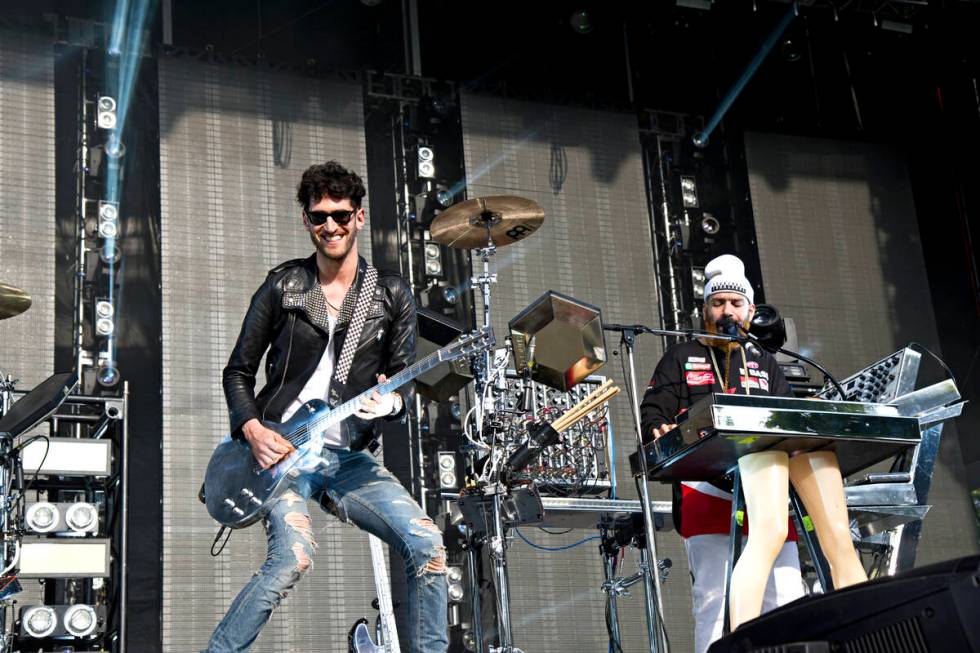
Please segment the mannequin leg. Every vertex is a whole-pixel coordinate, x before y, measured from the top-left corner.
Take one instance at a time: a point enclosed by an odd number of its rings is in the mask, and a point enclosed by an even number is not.
[[[788,528],[788,453],[780,451],[767,451],[748,455],[739,458],[739,468],[749,522],[749,533],[747,541],[733,571],[729,596],[730,622],[732,631],[742,623],[758,616],[761,612],[764,593],[771,569],[785,542]]]
[[[836,454],[830,451],[798,454],[789,460],[789,473],[791,482],[799,495],[814,525],[820,546],[829,563],[835,590],[867,580],[867,576],[852,542],[841,474]]]

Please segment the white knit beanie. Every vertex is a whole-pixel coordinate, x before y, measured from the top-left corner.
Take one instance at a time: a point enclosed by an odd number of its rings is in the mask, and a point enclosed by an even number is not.
[[[706,300],[713,294],[721,292],[732,292],[745,296],[749,303],[753,304],[754,290],[745,276],[744,263],[734,255],[726,254],[715,258],[708,262],[704,270],[705,274],[704,299]]]

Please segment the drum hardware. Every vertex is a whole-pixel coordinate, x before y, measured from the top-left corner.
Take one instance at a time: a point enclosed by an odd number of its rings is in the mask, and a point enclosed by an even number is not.
[[[2,283],[0,283],[0,320],[10,318],[25,312],[32,305],[32,299],[28,293],[14,286]]]

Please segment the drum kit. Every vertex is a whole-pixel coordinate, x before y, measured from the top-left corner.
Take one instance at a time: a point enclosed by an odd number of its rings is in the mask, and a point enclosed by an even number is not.
[[[607,360],[601,312],[598,308],[550,290],[509,320],[507,346],[472,361],[475,405],[463,420],[466,439],[462,452],[473,456],[472,461],[483,465],[478,482],[462,490],[456,505],[461,522],[467,526],[470,542],[467,548],[472,575],[480,568],[479,551],[488,550],[496,591],[497,645],[484,648],[479,592],[473,591],[473,633],[476,653],[521,653],[513,644],[506,559],[507,526],[538,521],[544,512],[534,481],[535,474],[546,474],[551,453],[567,428],[578,422],[594,424],[608,414],[605,404],[620,390],[607,381],[591,392],[571,389],[602,367]],[[492,289],[498,278],[491,270],[491,260],[499,247],[515,245],[537,232],[546,220],[543,208],[533,200],[514,196],[487,196],[462,201],[437,215],[429,228],[431,240],[451,248],[470,250],[482,261],[482,268],[470,281],[482,298],[482,327],[491,325]],[[564,402],[541,411],[534,405],[535,387],[548,387],[549,396],[563,395]],[[525,405],[510,405],[515,373],[524,392]],[[656,597],[660,587],[649,586],[648,596]],[[654,609],[655,598],[648,602],[648,613]]]

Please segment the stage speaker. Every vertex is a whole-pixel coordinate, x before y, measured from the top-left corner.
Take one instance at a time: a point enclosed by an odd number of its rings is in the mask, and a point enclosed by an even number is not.
[[[712,644],[708,653],[814,653],[822,651],[848,653],[952,653],[980,651],[980,554],[918,568],[892,577],[871,581],[826,594],[805,597],[744,624],[734,632]]]
[[[473,377],[468,360],[464,358],[451,362],[441,364],[418,377],[415,382],[417,392],[422,396],[436,402],[442,402],[457,394]],[[420,308],[417,312],[418,337],[417,344],[417,358],[421,359],[455,340],[464,331],[456,322],[441,314],[428,309]]]

